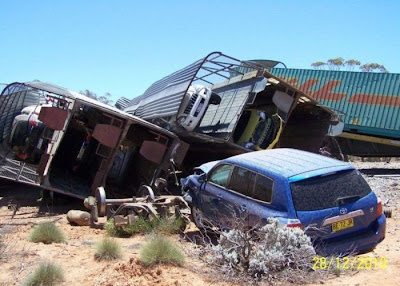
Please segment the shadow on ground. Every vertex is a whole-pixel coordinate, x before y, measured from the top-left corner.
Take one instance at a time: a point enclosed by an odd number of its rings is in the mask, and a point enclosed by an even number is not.
[[[11,219],[16,220],[20,219],[24,215],[31,214],[32,217],[39,217],[53,215],[66,214],[70,209],[85,210],[82,199],[73,198],[60,194],[54,192],[52,197],[49,191],[43,190],[37,187],[1,180],[0,181],[0,209],[8,208],[11,212],[3,212],[0,216],[10,216]]]
[[[201,231],[197,229],[193,230],[189,230],[183,233],[182,235],[184,239],[197,245],[206,245],[210,244],[217,245],[219,236],[216,232],[211,232]]]

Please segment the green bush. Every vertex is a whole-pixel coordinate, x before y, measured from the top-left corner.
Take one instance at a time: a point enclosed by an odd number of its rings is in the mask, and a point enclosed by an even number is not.
[[[157,227],[157,230],[162,233],[166,234],[170,234],[179,233],[179,232],[184,230],[186,226],[186,223],[184,219],[179,217],[177,218],[173,217],[175,218],[165,219],[163,219],[159,220],[159,223]]]
[[[66,241],[65,235],[63,233],[54,223],[46,222],[47,223],[43,223],[39,224],[33,228],[30,234],[29,239],[31,242],[39,243],[37,242],[42,242],[46,244],[57,243],[65,243]]]
[[[121,248],[119,244],[113,239],[112,239],[105,237],[97,246],[97,250],[95,254],[95,259],[100,260],[112,260],[117,259],[121,257]]]
[[[181,218],[172,218],[158,219],[154,218],[147,220],[139,216],[133,225],[125,226],[121,226],[115,227],[113,219],[108,220],[104,227],[107,232],[110,236],[123,237],[131,236],[138,233],[144,233],[159,232],[167,234],[177,233],[185,227],[185,221]]]
[[[140,260],[142,264],[148,266],[161,263],[177,265],[183,265],[185,261],[184,255],[180,248],[173,242],[169,239],[164,236],[156,234],[151,237],[150,241],[144,245],[141,249],[140,254]]]
[[[28,286],[49,286],[56,285],[64,280],[63,272],[62,272],[61,268],[51,263],[42,263],[36,271],[31,275],[26,280],[23,285]]]
[[[110,219],[104,224],[104,228],[109,236],[113,236],[118,237],[122,235],[118,232],[119,228],[117,228],[114,224],[114,219]]]
[[[123,237],[128,237],[134,235],[132,234],[141,233],[148,233],[152,231],[154,229],[153,220],[147,221],[149,220],[145,220],[142,218],[138,218],[135,223],[134,225],[124,226],[115,226],[114,221],[113,219],[108,220],[105,225],[104,228],[110,236]]]

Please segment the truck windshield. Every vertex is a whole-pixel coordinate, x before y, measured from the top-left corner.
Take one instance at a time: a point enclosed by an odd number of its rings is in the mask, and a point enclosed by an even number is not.
[[[291,189],[294,206],[297,211],[308,211],[317,210],[335,207],[358,199],[363,197],[370,193],[371,189],[360,173],[356,170],[338,172],[331,175],[313,178],[291,183]]]

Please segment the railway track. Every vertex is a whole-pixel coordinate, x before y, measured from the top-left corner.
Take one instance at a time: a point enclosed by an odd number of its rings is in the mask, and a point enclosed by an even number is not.
[[[393,177],[400,177],[400,169],[395,169],[377,168],[360,168],[359,171],[364,174],[370,176],[377,176],[386,177],[384,176]]]

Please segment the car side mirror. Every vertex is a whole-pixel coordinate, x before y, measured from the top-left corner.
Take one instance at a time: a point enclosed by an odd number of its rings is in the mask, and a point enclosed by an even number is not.
[[[207,174],[206,173],[202,173],[198,178],[199,179],[197,179],[199,183],[203,183],[206,182]]]

